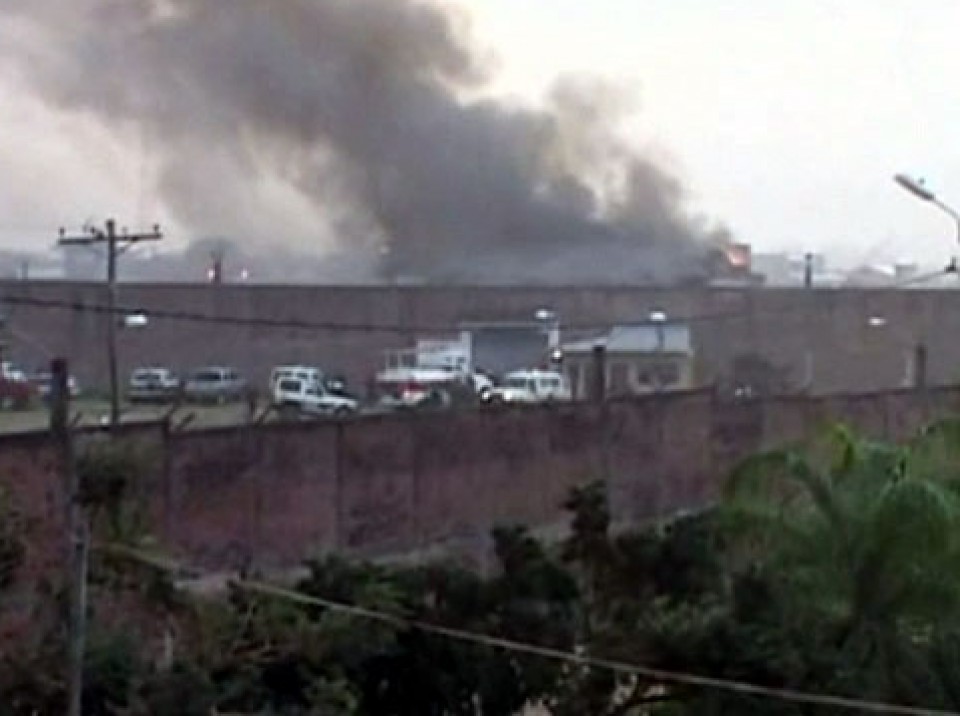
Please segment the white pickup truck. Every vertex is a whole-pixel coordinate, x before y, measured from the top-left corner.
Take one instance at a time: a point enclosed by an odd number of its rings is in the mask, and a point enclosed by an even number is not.
[[[279,408],[295,408],[304,414],[345,416],[356,412],[359,406],[355,399],[340,395],[334,394],[326,390],[322,383],[292,377],[279,379],[274,386],[274,403]]]

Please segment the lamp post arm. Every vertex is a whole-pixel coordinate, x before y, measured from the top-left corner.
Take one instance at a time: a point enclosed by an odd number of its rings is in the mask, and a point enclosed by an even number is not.
[[[936,198],[932,198],[931,202],[952,218],[956,224],[957,234],[957,241],[960,245],[960,212]]]

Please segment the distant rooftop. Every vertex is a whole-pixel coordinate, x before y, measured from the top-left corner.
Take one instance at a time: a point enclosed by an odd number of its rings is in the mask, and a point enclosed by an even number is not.
[[[660,352],[686,354],[692,353],[690,328],[686,325],[673,323],[664,323],[663,325],[647,324],[636,326],[616,326],[609,333],[595,337],[566,343],[562,346],[565,353],[580,353],[591,352],[597,345],[604,346],[608,353],[656,353]]]

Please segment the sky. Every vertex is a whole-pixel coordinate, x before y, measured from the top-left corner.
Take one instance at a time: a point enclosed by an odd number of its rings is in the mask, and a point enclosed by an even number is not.
[[[960,26],[960,2],[933,0],[920,4],[902,0],[618,0],[442,0],[466,10],[477,46],[496,60],[489,92],[536,104],[560,75],[588,75],[605,79],[632,98],[635,110],[626,126],[630,139],[677,175],[686,189],[688,209],[727,224],[738,238],[758,250],[824,251],[843,264],[908,260],[935,265],[954,252],[955,227],[933,207],[910,196],[890,180],[900,170],[924,178],[944,201],[960,206],[960,100],[956,64],[956,28]],[[150,160],[135,126],[105,131],[93,117],[51,109],[0,65],[0,247],[39,248],[53,243],[56,226],[75,226],[113,214],[148,223],[168,219],[150,183]]]

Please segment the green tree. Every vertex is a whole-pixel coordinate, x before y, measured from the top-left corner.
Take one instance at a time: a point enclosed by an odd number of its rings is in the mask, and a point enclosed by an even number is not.
[[[564,568],[523,528],[505,528],[494,531],[494,546],[501,568],[489,578],[447,563],[404,569],[356,568],[337,561],[314,564],[310,578],[299,586],[304,592],[333,601],[355,604],[418,621],[568,650],[574,645],[577,595],[576,584]],[[555,662],[429,634],[411,626],[393,628],[388,641],[357,636],[372,627],[356,619],[331,613],[322,615],[327,625],[344,624],[349,638],[335,641],[329,659],[344,666],[345,675],[359,690],[361,713],[401,716],[414,714],[508,716],[516,713],[526,705],[546,699],[554,690],[562,671]]]
[[[562,547],[564,557],[581,586],[579,645],[585,654],[593,657],[654,666],[690,666],[694,653],[687,648],[696,639],[703,641],[704,621],[711,626],[722,582],[712,514],[691,515],[636,531],[613,534],[607,495],[602,482],[573,490],[566,504],[572,515],[571,534]],[[560,716],[588,713],[606,716],[624,716],[649,712],[653,708],[681,700],[668,684],[602,669],[572,666],[566,670],[566,678],[551,700],[551,710]]]
[[[722,510],[728,567],[737,584],[752,583],[766,603],[755,615],[774,610],[780,620],[801,624],[806,635],[794,634],[793,649],[778,644],[777,657],[793,651],[801,662],[790,668],[794,676],[823,678],[817,685],[878,699],[930,706],[955,707],[955,685],[933,667],[933,648],[947,649],[957,631],[960,602],[960,429],[956,422],[937,424],[903,447],[858,438],[839,427],[809,451],[783,450],[756,456],[740,467],[728,482]],[[812,649],[824,657],[817,670]]]

